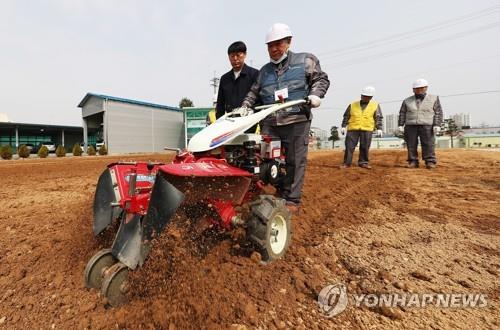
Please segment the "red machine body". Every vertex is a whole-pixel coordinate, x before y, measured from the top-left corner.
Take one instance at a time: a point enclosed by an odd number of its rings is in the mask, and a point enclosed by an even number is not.
[[[265,185],[260,176],[260,170],[263,160],[258,151],[254,168],[240,168],[228,163],[226,157],[231,156],[233,151],[227,152],[225,148],[220,148],[215,151],[197,154],[182,152],[175,157],[171,164],[153,164],[145,162],[123,163],[115,163],[108,165],[112,180],[116,199],[116,205],[128,214],[146,215],[156,175],[159,174],[183,194],[185,204],[195,203],[199,206],[201,202],[217,213],[218,218],[210,218],[211,222],[223,229],[230,230],[241,220],[235,207],[253,199]],[[280,143],[270,137],[264,136],[262,144],[257,146],[258,150],[264,153],[265,159],[274,158],[281,159],[282,155]]]
[[[115,193],[116,200],[120,208],[128,213],[145,215],[147,211],[152,189],[158,169],[161,164],[153,164],[145,162],[140,162],[128,163],[122,162],[108,165],[112,180]]]
[[[117,305],[127,300],[127,272],[143,265],[155,241],[181,207],[194,231],[202,233],[210,227],[224,231],[239,227],[245,230],[247,242],[260,253],[262,263],[268,263],[283,257],[290,243],[292,233],[291,214],[287,207],[285,199],[275,196],[269,186],[280,187],[286,175],[285,158],[279,138],[263,135],[239,133],[224,141],[220,141],[216,147],[206,141],[213,141],[213,136],[219,137],[225,129],[231,129],[236,119],[228,117],[206,128],[203,134],[193,137],[191,143],[197,136],[196,146],[187,151],[179,152],[170,164],[143,162],[122,162],[109,164],[99,177],[94,197],[94,212],[93,231],[96,236],[106,230],[117,228],[113,224],[119,224],[112,246],[96,253],[87,263],[84,273],[86,287],[99,289],[112,305]],[[281,105],[274,105],[253,115],[264,118],[268,113],[306,102],[302,99]]]

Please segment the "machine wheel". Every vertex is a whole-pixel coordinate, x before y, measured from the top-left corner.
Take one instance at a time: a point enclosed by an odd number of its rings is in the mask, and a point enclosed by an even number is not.
[[[261,180],[265,183],[270,183],[268,184],[275,185],[279,181],[280,167],[279,163],[273,160],[270,161],[264,162],[263,162],[260,167],[260,176]]]
[[[84,273],[84,280],[86,288],[100,288],[102,283],[103,277],[103,272],[112,265],[116,263],[116,260],[112,254],[110,249],[102,249],[93,256],[88,262],[85,268]]]
[[[278,259],[282,257],[286,252],[291,241],[292,231],[291,216],[289,211],[287,210],[285,200],[268,195],[261,195],[259,199],[251,204],[252,214],[247,224],[247,235],[249,239],[254,245],[262,257],[262,262],[266,264]]]
[[[128,301],[126,294],[129,288],[128,285],[128,272],[129,270],[127,266],[120,262],[117,262],[112,266],[105,271],[101,291],[102,295],[106,298],[111,306],[118,306]]]

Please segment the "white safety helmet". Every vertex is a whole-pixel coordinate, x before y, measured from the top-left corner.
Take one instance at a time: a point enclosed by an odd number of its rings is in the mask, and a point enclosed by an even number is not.
[[[373,97],[375,93],[375,88],[372,86],[365,86],[361,91],[361,95],[368,96],[369,96]]]
[[[269,43],[273,41],[280,40],[288,37],[292,37],[293,35],[288,25],[281,23],[276,23],[272,25],[272,26],[269,30],[266,35],[266,39],[265,44]]]
[[[427,80],[421,78],[419,79],[418,79],[414,81],[412,86],[414,87],[412,88],[415,88],[428,87],[428,83]]]

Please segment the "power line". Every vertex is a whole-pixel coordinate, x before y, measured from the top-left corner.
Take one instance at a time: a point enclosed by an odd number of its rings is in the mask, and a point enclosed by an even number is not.
[[[454,94],[442,95],[438,96],[441,98],[464,96],[474,95],[485,94],[500,93],[500,89],[498,90],[492,90],[473,92],[467,92]],[[399,103],[403,101],[403,99],[397,99],[399,100],[384,101],[379,102],[377,103],[382,104]],[[344,111],[345,109],[334,107],[321,107],[321,110],[333,110]]]
[[[375,80],[370,82],[370,84],[378,84],[389,80],[394,82],[394,78],[402,78],[411,77],[416,75],[420,75],[425,72],[433,72],[445,70],[458,66],[462,66],[462,68],[464,64],[476,63],[496,58],[500,56],[500,52],[495,54],[484,57],[468,59],[467,60],[451,63],[446,64],[448,65],[443,65],[428,67],[424,69],[417,71],[413,73],[406,73],[402,75],[394,76],[384,76],[384,79]],[[338,87],[334,89],[337,91],[339,90],[352,89],[347,86],[355,86],[354,83],[346,86]],[[356,87],[358,84],[356,82]]]
[[[440,22],[414,30],[396,34],[387,37],[353,45],[352,46],[317,54],[323,58],[343,56],[349,53],[356,52],[366,49],[380,47],[380,46],[393,43],[437,30],[446,28],[472,20],[478,19],[496,13],[500,10],[500,6],[496,5],[485,9],[455,18]]]
[[[464,31],[454,34],[443,37],[420,43],[398,49],[376,54],[372,55],[333,63],[332,65],[337,69],[346,67],[362,63],[380,59],[390,57],[398,54],[412,51],[428,47],[438,43],[446,42],[472,34],[495,28],[500,26],[500,21],[480,27]]]
[[[500,90],[490,90],[486,91],[470,92],[469,92],[453,94],[443,95],[438,96],[441,98],[454,97],[463,96],[476,95],[483,94],[500,93]],[[379,102],[379,104],[383,104],[398,103],[404,101],[401,99],[397,100],[385,101]]]

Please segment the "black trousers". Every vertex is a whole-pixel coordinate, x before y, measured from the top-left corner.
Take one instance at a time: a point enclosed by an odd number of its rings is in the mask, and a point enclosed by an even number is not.
[[[422,150],[422,159],[427,163],[432,163],[436,164],[437,160],[435,155],[434,134],[432,125],[406,125],[404,129],[405,140],[407,145],[408,155],[408,163],[414,163],[418,165],[419,161],[418,154],[418,140],[420,139]]]
[[[345,140],[344,164],[350,166],[352,162],[353,154],[355,150],[357,144],[360,143],[359,154],[358,165],[367,164],[369,163],[369,149],[371,144],[372,136],[373,131],[348,130]]]
[[[285,151],[286,165],[286,175],[280,187],[282,197],[288,201],[300,204],[302,189],[304,182],[308,151],[309,133],[311,122],[307,121],[281,126],[272,126],[264,125],[260,134],[276,136],[280,138],[283,147]]]

